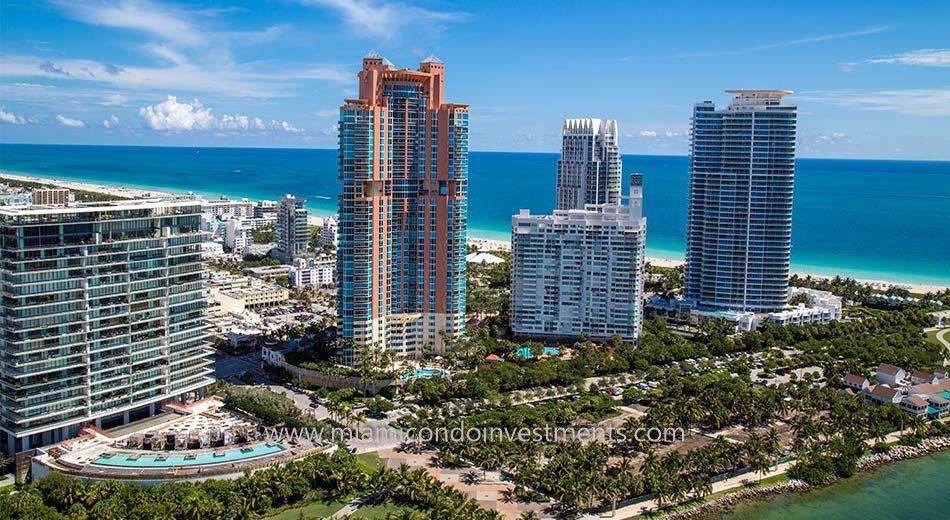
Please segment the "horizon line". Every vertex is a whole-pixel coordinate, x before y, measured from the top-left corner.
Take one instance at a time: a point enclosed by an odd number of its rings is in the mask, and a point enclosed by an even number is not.
[[[198,149],[202,148],[223,149],[250,149],[273,150],[315,150],[336,151],[336,148],[330,148],[295,146],[236,146],[204,145],[173,145],[147,144],[100,144],[78,143],[40,143],[18,142],[0,142],[0,146],[9,145],[78,147],[112,147],[135,148],[165,148]],[[944,159],[904,159],[861,157],[831,157],[809,156],[796,156],[797,159],[844,160],[895,161],[930,162],[950,162],[950,158]],[[499,150],[469,150],[475,153],[506,153],[529,154],[549,154],[558,155],[561,151],[521,151]],[[621,156],[626,155],[666,157],[689,157],[689,154],[626,153],[621,152]]]

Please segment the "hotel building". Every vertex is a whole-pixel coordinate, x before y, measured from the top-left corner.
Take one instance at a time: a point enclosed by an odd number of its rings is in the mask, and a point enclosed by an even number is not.
[[[73,437],[84,424],[107,427],[154,414],[163,402],[200,390],[212,381],[205,315],[206,291],[200,245],[207,235],[200,231],[200,202],[192,200],[162,200],[156,199],[52,206],[4,207],[0,209],[0,288],[2,300],[2,329],[0,333],[0,443],[9,454]]]
[[[556,209],[566,210],[573,209],[584,209],[586,204],[617,204],[621,200],[622,164],[617,143],[618,129],[616,121],[597,119],[566,119],[563,126],[562,151],[557,167]]]
[[[727,90],[735,96],[725,110],[718,110],[710,100],[696,104],[693,113],[691,135],[690,180],[685,279],[685,296],[700,307],[730,311],[764,313],[783,310],[787,307],[796,131],[796,106],[783,102],[783,97],[792,92],[782,90]]]
[[[631,179],[631,192],[626,205],[622,203],[589,205],[584,209],[555,210],[553,215],[531,215],[527,209],[512,217],[512,283],[510,313],[512,330],[516,335],[541,338],[576,338],[583,333],[593,339],[604,340],[616,335],[628,342],[637,342],[642,327],[645,256],[646,220],[642,215],[642,175],[632,174]]]
[[[440,334],[442,330],[452,338],[463,332],[465,306],[468,155],[468,106],[444,102],[445,65],[431,55],[421,63],[418,70],[400,69],[374,52],[364,57],[359,79],[359,98],[346,100],[339,113],[339,174],[343,191],[339,198],[338,251],[338,297],[339,333],[344,338],[395,350],[399,354],[421,355],[425,346],[441,353],[446,347]]]
[[[310,234],[308,222],[308,211],[304,205],[306,200],[287,194],[279,200],[277,208],[276,239],[278,256],[283,258],[283,261],[289,263],[295,257],[306,253],[309,244]]]

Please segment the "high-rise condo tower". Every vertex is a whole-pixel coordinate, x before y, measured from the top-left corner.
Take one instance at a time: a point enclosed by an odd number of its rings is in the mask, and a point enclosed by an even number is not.
[[[419,355],[426,349],[442,352],[446,347],[443,337],[455,337],[463,331],[465,306],[468,155],[468,105],[445,103],[445,65],[432,55],[421,62],[418,70],[400,69],[373,52],[364,57],[359,77],[359,98],[346,100],[339,113],[339,175],[343,191],[339,198],[338,295],[339,335],[355,343],[393,349],[397,354]],[[353,352],[343,353],[347,361],[353,361]]]
[[[306,253],[309,243],[310,233],[308,223],[308,211],[305,206],[305,199],[295,197],[288,194],[279,200],[277,208],[276,238],[277,242],[277,254],[286,263],[292,262],[293,258]]]
[[[783,97],[792,93],[784,90],[729,90],[735,96],[725,110],[717,110],[711,101],[695,104],[692,121],[689,202],[685,280],[685,295],[702,307],[736,311],[767,312],[785,309],[788,298],[796,128],[796,106],[783,102]]]
[[[0,208],[0,250],[2,329],[0,336],[0,445],[10,454],[74,437],[85,423],[107,428],[154,414],[164,402],[191,394],[213,382],[206,318],[206,285],[200,245],[208,236],[200,230],[200,202],[193,200],[126,200],[111,202],[41,205]]]
[[[616,204],[621,200],[622,164],[617,144],[618,128],[615,120],[589,119],[565,119],[562,132],[562,153],[557,166],[556,209],[584,209],[586,204]]]

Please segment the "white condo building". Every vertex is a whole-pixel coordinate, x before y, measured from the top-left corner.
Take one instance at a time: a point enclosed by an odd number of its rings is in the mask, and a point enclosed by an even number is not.
[[[319,239],[319,247],[326,247],[331,245],[335,247],[338,245],[338,234],[339,220],[338,216],[334,215],[324,219]]]
[[[335,283],[336,259],[332,257],[302,257],[300,258],[295,258],[288,273],[292,287],[298,289],[309,286],[318,287],[331,285]]]
[[[646,219],[642,215],[642,175],[632,174],[631,179],[631,194],[626,205],[620,202],[587,206],[583,209],[555,210],[553,215],[531,215],[527,209],[512,217],[512,283],[510,316],[513,331],[520,336],[546,338],[575,338],[583,332],[593,339],[607,339],[616,335],[635,343],[641,331],[643,310],[642,303],[645,262]]]
[[[587,119],[566,119],[562,131],[562,152],[557,167],[556,210],[583,209],[588,204],[616,204],[620,202],[622,177],[622,164],[617,143],[618,137],[617,121],[589,118]]]
[[[228,220],[225,228],[224,239],[224,246],[239,254],[246,253],[253,243],[253,231],[261,229],[269,225],[274,225],[276,222],[276,218],[272,216],[263,218],[232,218]]]

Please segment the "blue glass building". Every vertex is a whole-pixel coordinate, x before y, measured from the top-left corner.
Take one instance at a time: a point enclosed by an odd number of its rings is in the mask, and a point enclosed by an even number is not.
[[[790,257],[796,128],[796,106],[782,102],[784,96],[792,92],[779,90],[733,90],[728,92],[736,95],[725,110],[717,110],[711,101],[695,104],[691,132],[690,180],[685,279],[685,296],[700,307],[734,311],[767,312],[783,309],[787,304]]]

